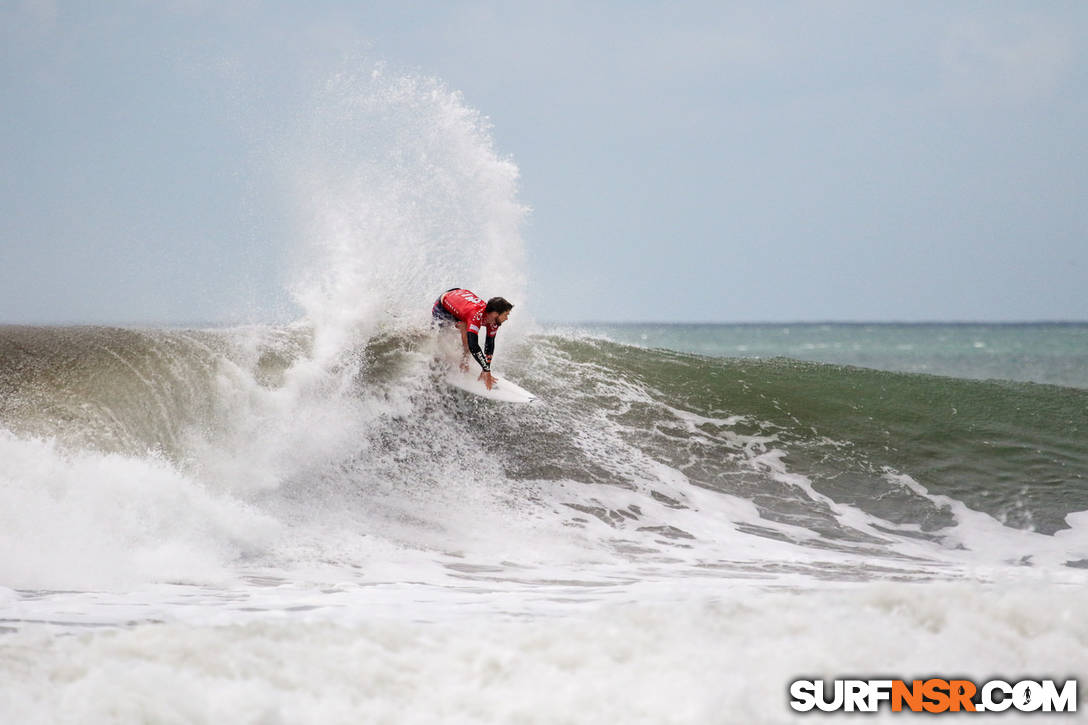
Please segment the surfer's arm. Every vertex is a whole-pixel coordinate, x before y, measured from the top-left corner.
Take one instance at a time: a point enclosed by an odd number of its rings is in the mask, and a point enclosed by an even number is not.
[[[488,334],[485,341],[484,352],[486,360],[490,363],[494,354],[495,346],[495,335]]]
[[[466,343],[469,354],[478,362],[485,373],[490,372],[490,364],[488,359],[485,355],[479,344],[478,337],[478,333],[474,332],[465,332]]]
[[[464,351],[467,356],[470,350],[468,340],[467,324],[462,321],[457,321],[456,326],[460,332]]]

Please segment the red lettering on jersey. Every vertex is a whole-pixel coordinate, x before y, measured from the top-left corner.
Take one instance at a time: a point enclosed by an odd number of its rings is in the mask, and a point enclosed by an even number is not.
[[[483,319],[486,302],[467,289],[457,289],[444,294],[442,300],[443,307],[456,317],[467,324],[469,332],[474,332],[478,334],[483,323]],[[498,325],[487,325],[487,334],[492,338],[497,334]]]

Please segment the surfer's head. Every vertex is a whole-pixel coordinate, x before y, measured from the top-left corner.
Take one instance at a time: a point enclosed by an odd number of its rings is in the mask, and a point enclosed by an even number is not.
[[[490,324],[500,325],[506,321],[513,306],[514,305],[502,297],[494,297],[488,300],[483,314]]]

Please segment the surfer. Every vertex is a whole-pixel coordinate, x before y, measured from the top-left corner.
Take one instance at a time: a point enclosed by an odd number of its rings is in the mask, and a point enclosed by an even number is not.
[[[464,359],[461,365],[463,371],[468,369],[467,359],[470,355],[481,367],[482,371],[479,377],[490,391],[494,382],[490,366],[495,347],[495,337],[499,328],[507,319],[513,304],[501,297],[493,297],[486,302],[470,291],[462,288],[452,288],[441,295],[436,301],[432,309],[432,317],[441,325],[453,323],[460,332],[464,351]],[[487,329],[484,349],[480,348],[479,337],[481,326]]]

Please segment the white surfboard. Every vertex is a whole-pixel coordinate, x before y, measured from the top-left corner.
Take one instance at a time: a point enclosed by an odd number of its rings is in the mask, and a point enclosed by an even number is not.
[[[449,385],[481,397],[496,401],[512,403],[530,403],[536,400],[536,396],[502,376],[493,373],[494,381],[491,391],[487,389],[483,380],[479,380],[480,370],[476,368],[463,372],[456,367],[446,375],[445,380]]]

